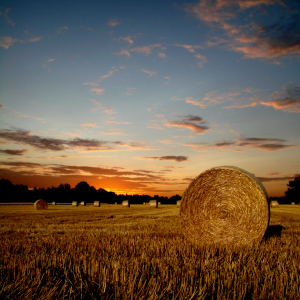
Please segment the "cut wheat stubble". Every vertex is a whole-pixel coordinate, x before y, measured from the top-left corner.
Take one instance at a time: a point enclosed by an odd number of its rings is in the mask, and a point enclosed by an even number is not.
[[[202,173],[191,182],[183,194],[180,207],[180,218],[182,230],[185,236],[189,239],[197,243],[233,244],[240,245],[253,244],[261,241],[265,233],[269,223],[269,207],[267,199],[267,193],[264,187],[261,183],[255,176],[248,172],[239,168],[231,166],[224,166],[210,169]]]

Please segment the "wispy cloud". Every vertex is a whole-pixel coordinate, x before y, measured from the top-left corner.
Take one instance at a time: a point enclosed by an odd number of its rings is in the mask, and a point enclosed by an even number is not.
[[[300,113],[300,87],[291,85],[283,85],[283,92],[276,92],[271,96],[274,100],[262,100],[257,97],[250,97],[249,99],[251,102],[247,104],[235,104],[223,108],[229,109],[234,108],[239,108],[254,107],[260,105],[271,107],[277,110],[281,110],[285,112],[289,112]]]
[[[175,46],[180,47],[181,47],[192,53],[195,53],[195,50],[200,48],[204,48],[203,47],[198,45],[194,45],[178,44],[174,44]]]
[[[114,27],[121,24],[120,23],[120,22],[115,19],[110,19],[108,23],[106,24],[109,26]]]
[[[8,155],[19,156],[23,155],[28,151],[27,149],[17,150],[10,149],[6,149],[4,150],[0,150],[0,154],[1,153]]]
[[[98,127],[95,122],[91,122],[89,123],[85,123],[80,125],[83,126],[84,128],[87,127],[92,127],[97,128]]]
[[[259,103],[262,105],[269,106],[274,108],[275,109],[289,112],[293,112],[300,113],[300,87],[296,86],[284,86],[283,88],[286,95],[285,95],[281,93],[275,93],[274,96],[275,100],[267,101],[263,101]]]
[[[104,89],[100,88],[91,88],[90,91],[98,95],[102,95],[104,93]]]
[[[200,67],[203,67],[203,64],[208,62],[207,61],[207,60],[205,56],[200,54],[197,54],[193,56],[195,57],[197,61],[197,65]]]
[[[71,139],[61,139],[49,137],[43,137],[33,134],[29,131],[21,130],[0,130],[0,138],[2,141],[6,141],[18,144],[28,145],[35,148],[41,150],[56,151],[71,150],[69,149],[84,151],[115,151],[148,150],[152,150],[147,143],[135,141],[106,141],[94,139],[83,139],[78,137]],[[114,132],[110,132],[110,134],[114,134]]]
[[[12,46],[16,43],[19,42],[23,43],[21,42],[24,42],[18,39],[15,39],[11,37],[5,36],[7,37],[0,37],[0,46],[6,49],[10,49],[8,48]]]
[[[164,124],[165,126],[170,127],[177,127],[191,130],[193,133],[198,135],[206,133],[209,129],[209,127],[205,125],[204,126],[205,122],[201,117],[197,116],[188,115],[184,117],[182,121],[166,121]]]
[[[87,82],[82,84],[86,85],[97,86],[99,86],[99,84],[95,82]]]
[[[150,71],[143,68],[142,70],[141,68],[141,71],[147,74],[148,74],[148,76],[152,77],[152,76],[157,74],[157,72],[155,71]]]
[[[139,159],[153,160],[157,160],[161,161],[168,160],[179,162],[186,161],[188,161],[188,157],[186,156],[161,156],[157,157],[142,157]]]
[[[185,146],[191,147],[194,151],[199,152],[206,151],[210,149],[226,150],[239,152],[243,152],[244,148],[252,148],[260,150],[268,151],[272,151],[281,150],[288,148],[298,148],[297,146],[293,145],[286,144],[286,140],[282,139],[266,138],[259,138],[253,137],[251,138],[244,138],[232,140],[226,140],[214,143],[215,144],[203,143],[198,143],[182,144]]]
[[[95,105],[95,106],[92,110],[96,111],[100,109],[105,113],[109,115],[111,114],[115,114],[116,113],[115,109],[111,108],[107,108],[100,102],[96,100],[92,99],[91,100]]]
[[[216,1],[200,0],[197,4],[188,6],[187,11],[203,22],[211,26],[216,26],[224,31],[227,38],[226,42],[226,46],[228,50],[244,53],[244,58],[251,58],[270,59],[279,64],[278,58],[296,55],[299,56],[300,52],[300,44],[299,35],[300,25],[298,21],[300,14],[299,8],[296,3],[286,3],[280,0],[220,0]],[[243,25],[236,25],[235,20],[246,13],[244,12],[248,12],[248,19],[243,18],[244,22]],[[277,21],[275,20],[271,10],[272,6],[279,12]],[[268,24],[266,21],[265,14],[262,18],[260,14],[262,8],[266,14],[270,16]],[[217,45],[212,43],[211,46]]]
[[[43,37],[37,36],[38,37],[33,37],[28,39],[22,40],[18,39],[14,39],[10,37],[1,37],[0,40],[0,46],[6,48],[4,49],[9,49],[9,47],[14,45],[14,44],[18,42],[22,44],[25,43],[37,42],[43,39]]]
[[[8,14],[10,13],[8,12],[12,9],[10,8],[5,9],[4,11],[2,10],[0,10],[0,15],[5,21],[7,23],[13,26],[15,25],[15,24],[11,19]]]
[[[108,72],[106,75],[100,76],[99,80],[98,81],[100,82],[104,79],[110,77],[116,72],[118,71],[118,67],[117,69],[114,65]]]

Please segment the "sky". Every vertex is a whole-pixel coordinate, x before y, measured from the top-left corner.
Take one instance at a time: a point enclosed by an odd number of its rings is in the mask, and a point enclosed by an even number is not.
[[[260,179],[270,196],[284,196],[289,181],[300,174],[300,1],[266,0],[134,1],[77,1],[2,0],[0,6],[0,152],[1,158],[0,177],[17,184],[25,184],[29,187],[45,188],[67,183],[72,187],[84,180],[94,187],[125,194],[142,194],[166,196],[181,195],[192,179],[207,169],[226,165],[239,167],[253,174]]]

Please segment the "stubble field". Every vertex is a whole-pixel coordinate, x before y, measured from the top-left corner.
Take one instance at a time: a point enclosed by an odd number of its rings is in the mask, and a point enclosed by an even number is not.
[[[265,239],[258,245],[245,247],[196,245],[185,239],[181,232],[178,207],[170,205],[162,205],[157,209],[150,209],[148,205],[133,205],[129,208],[125,208],[120,205],[108,205],[102,204],[100,208],[89,205],[85,206],[58,205],[54,206],[50,205],[47,211],[36,211],[32,205],[0,205],[0,299],[7,299],[300,299],[300,205],[285,205],[271,209],[270,225]]]

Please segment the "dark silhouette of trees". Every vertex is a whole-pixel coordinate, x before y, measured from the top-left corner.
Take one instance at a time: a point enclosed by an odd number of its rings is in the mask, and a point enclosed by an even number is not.
[[[289,203],[294,202],[297,204],[299,204],[300,198],[300,176],[298,176],[294,178],[294,180],[289,181],[288,185],[287,183],[288,189],[285,193],[285,196],[287,200]]]
[[[91,203],[97,200],[103,203],[113,204],[116,203],[120,204],[125,200],[129,200],[131,204],[143,204],[145,201],[147,204],[150,200],[155,199],[162,204],[176,204],[177,200],[181,199],[181,196],[177,195],[170,197],[170,198],[157,195],[153,197],[144,194],[140,195],[136,194],[132,195],[117,194],[111,191],[107,191],[100,187],[97,191],[94,186],[90,186],[86,181],[80,181],[73,189],[68,183],[61,184],[57,187],[40,188],[38,189],[35,187],[30,191],[26,185],[14,185],[9,180],[1,179],[0,182],[0,188],[2,195],[8,195],[0,198],[0,202],[34,202],[38,199],[43,199],[48,202],[66,203],[70,203],[73,201],[86,201],[87,203]]]

